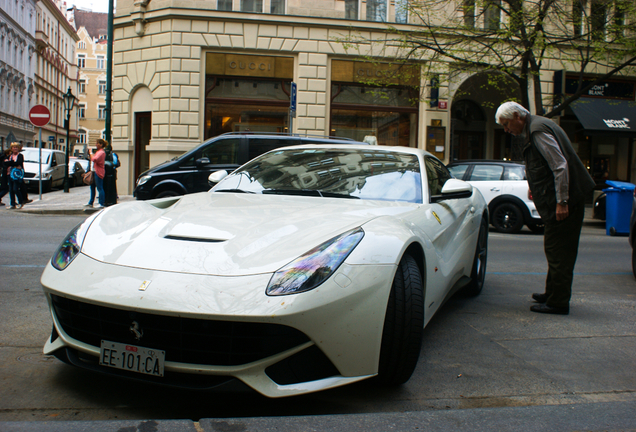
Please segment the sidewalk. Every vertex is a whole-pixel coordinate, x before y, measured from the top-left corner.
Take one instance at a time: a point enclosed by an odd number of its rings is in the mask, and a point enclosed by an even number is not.
[[[77,186],[79,187],[70,188],[68,194],[61,190],[56,190],[47,193],[43,193],[41,201],[38,191],[29,191],[29,198],[34,201],[26,205],[21,209],[12,211],[19,213],[62,215],[88,215],[99,210],[95,208],[85,207],[89,200],[90,194],[90,188],[87,186]],[[5,206],[0,207],[0,211],[8,211],[9,203],[9,198],[7,194],[3,200]],[[130,195],[123,196],[119,195],[119,202],[132,201],[135,199]],[[93,205],[97,206],[97,199]]]

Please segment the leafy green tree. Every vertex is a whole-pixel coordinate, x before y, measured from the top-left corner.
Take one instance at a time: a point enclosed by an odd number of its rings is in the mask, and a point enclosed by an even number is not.
[[[397,64],[423,60],[430,75],[447,73],[451,70],[499,71],[504,74],[488,74],[488,86],[501,89],[503,85],[502,76],[514,78],[521,90],[521,103],[528,108],[533,100],[535,111],[552,118],[593,86],[613,76],[636,75],[636,2],[632,0],[420,0],[406,4],[412,26],[407,27],[388,24],[386,33],[352,34],[341,40],[349,50],[358,49],[363,56],[370,60],[388,56]],[[578,88],[574,94],[554,101],[542,93],[541,72],[546,69],[553,70],[563,69],[579,75]],[[596,81],[583,80],[585,74],[595,74],[599,77]]]

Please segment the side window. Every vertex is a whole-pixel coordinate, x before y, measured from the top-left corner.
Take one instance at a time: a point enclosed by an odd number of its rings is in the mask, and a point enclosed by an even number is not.
[[[468,169],[469,165],[465,164],[466,165],[455,165],[451,167],[447,167],[453,176],[457,179],[458,179],[462,180],[464,176],[467,169]]]
[[[210,160],[210,164],[217,165],[228,165],[232,164],[237,165],[239,164],[239,138],[229,138],[215,141],[203,149],[201,157],[206,157]]]
[[[249,138],[249,147],[248,160],[251,160],[258,156],[267,152],[274,149],[287,146],[299,144],[299,140],[295,139],[267,138]]]
[[[475,165],[471,176],[469,180],[472,181],[494,181],[502,179],[503,170],[503,166],[497,165]]]
[[[447,180],[453,178],[449,170],[438,160],[428,156],[425,161],[429,191],[430,196],[440,195],[443,187]]]
[[[514,166],[510,167],[506,167],[504,174],[504,180],[513,181],[520,181],[526,179],[525,174],[525,167],[519,166]]]

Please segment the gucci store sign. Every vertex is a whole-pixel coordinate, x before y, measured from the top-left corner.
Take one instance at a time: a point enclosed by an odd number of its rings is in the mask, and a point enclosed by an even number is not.
[[[293,70],[294,62],[292,57],[257,56],[236,54],[212,53],[206,55],[206,75],[229,76],[243,76],[257,78],[274,78],[293,79]]]

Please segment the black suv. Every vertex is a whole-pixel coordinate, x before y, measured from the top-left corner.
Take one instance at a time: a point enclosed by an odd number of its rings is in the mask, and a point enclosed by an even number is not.
[[[489,207],[490,221],[497,231],[507,233],[518,233],[525,223],[533,232],[541,233],[544,226],[535,206],[528,186],[524,164],[500,160],[459,160],[448,164],[448,168],[456,178],[468,182],[481,191]]]
[[[220,170],[232,171],[252,159],[271,150],[281,147],[305,144],[366,144],[346,138],[331,137],[327,136],[322,137],[259,133],[227,133],[213,138],[180,156],[150,169],[141,174],[137,180],[136,187],[133,194],[136,199],[143,200],[201,192],[209,190],[208,177],[211,173]]]

